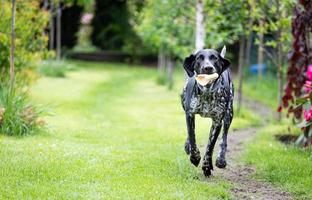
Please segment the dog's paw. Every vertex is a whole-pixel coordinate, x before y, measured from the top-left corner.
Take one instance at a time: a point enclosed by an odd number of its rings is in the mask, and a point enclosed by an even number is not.
[[[187,155],[189,155],[191,151],[191,149],[190,145],[189,140],[186,140],[184,148]]]
[[[201,159],[200,152],[197,147],[193,149],[191,149],[190,155],[191,153],[190,158],[190,160],[193,165],[197,167],[199,164]]]
[[[208,177],[209,176],[211,175],[211,171],[213,170],[212,159],[213,158],[205,158],[203,163],[202,168],[204,175]]]
[[[205,176],[207,177],[211,176],[211,169],[209,167],[205,166],[203,166],[202,169]]]
[[[227,164],[225,159],[223,158],[218,157],[216,160],[216,166],[219,168],[225,168]]]

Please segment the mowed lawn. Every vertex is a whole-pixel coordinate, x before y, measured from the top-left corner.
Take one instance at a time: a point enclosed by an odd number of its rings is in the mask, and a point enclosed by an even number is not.
[[[180,103],[179,93],[183,85],[184,74],[180,70],[175,76],[176,83],[174,89],[169,91],[166,87],[156,84],[156,69],[113,64],[74,62],[77,66],[77,70],[69,72],[66,78],[51,78],[43,77],[39,79],[32,89],[31,96],[33,101],[46,107],[51,115],[45,118],[47,123],[47,131],[36,135],[20,138],[0,136],[0,199],[154,199],[227,199],[231,197],[228,191],[230,184],[216,177],[208,179],[203,176],[201,170],[192,166],[183,149],[186,136],[186,130],[183,112]],[[210,126],[210,119],[197,119],[197,133],[198,143],[206,145]],[[246,109],[242,115],[234,120],[233,127],[241,127],[253,124],[257,119]]]

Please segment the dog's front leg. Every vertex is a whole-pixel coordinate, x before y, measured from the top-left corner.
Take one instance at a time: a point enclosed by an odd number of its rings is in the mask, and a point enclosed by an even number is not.
[[[185,145],[185,149],[187,153],[190,153],[190,159],[191,163],[197,167],[200,162],[200,158],[201,160],[199,149],[197,148],[195,134],[195,116],[188,113],[186,113],[186,122],[187,126],[188,138]]]
[[[227,138],[228,130],[230,126],[230,124],[226,122],[225,122],[223,126],[223,132],[222,139],[220,145],[219,153],[217,158],[216,161],[216,166],[219,168],[225,168],[226,166],[226,161],[225,157],[227,146]]]
[[[220,168],[225,168],[227,164],[226,161],[225,156],[227,148],[227,139],[228,131],[230,127],[233,117],[233,111],[232,100],[229,105],[229,109],[228,109],[226,114],[223,120],[223,132],[222,139],[220,144],[220,148],[218,156],[216,160],[216,166]]]
[[[219,134],[222,126],[221,122],[217,122],[213,121],[213,123],[210,132],[209,140],[207,146],[206,152],[204,158],[202,169],[204,173],[205,176],[207,176],[211,175],[211,170],[213,170],[212,157],[214,147]]]

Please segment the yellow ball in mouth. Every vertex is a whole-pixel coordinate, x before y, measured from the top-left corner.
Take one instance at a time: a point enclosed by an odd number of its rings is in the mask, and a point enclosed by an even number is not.
[[[212,74],[200,74],[195,77],[196,80],[200,85],[205,86],[210,83],[211,83],[217,79],[220,76],[216,73]]]

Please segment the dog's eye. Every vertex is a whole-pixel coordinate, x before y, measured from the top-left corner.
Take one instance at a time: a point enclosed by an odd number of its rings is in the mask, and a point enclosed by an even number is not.
[[[209,60],[214,60],[212,61],[217,60],[217,57],[213,55],[210,55],[209,58]]]
[[[203,55],[199,55],[197,58],[197,60],[203,60],[204,58],[204,56]]]

